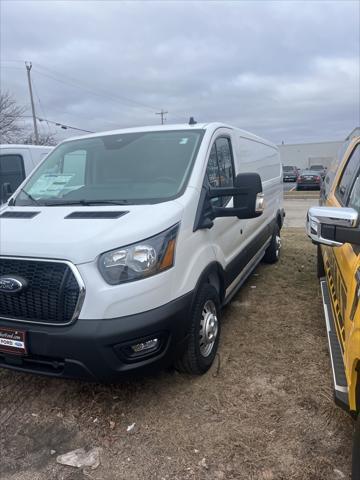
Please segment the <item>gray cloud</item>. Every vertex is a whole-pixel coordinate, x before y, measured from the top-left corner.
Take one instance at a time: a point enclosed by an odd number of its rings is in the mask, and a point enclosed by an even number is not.
[[[20,103],[29,104],[25,72],[22,60],[33,61],[33,80],[40,101],[37,105],[38,115],[90,130],[103,130],[127,126],[159,123],[155,112],[162,108],[168,110],[168,123],[186,121],[191,114],[201,121],[224,121],[252,131],[276,142],[341,139],[359,122],[359,3],[355,1],[323,2],[273,2],[267,1],[245,2],[185,2],[49,1],[1,1],[1,87],[14,93]]]

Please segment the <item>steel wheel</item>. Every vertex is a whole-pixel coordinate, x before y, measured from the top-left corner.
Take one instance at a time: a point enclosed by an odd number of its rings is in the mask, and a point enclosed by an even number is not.
[[[211,353],[217,337],[218,333],[218,321],[216,308],[215,303],[211,300],[207,300],[202,310],[201,318],[200,322],[199,341],[200,352],[203,357],[208,357]]]

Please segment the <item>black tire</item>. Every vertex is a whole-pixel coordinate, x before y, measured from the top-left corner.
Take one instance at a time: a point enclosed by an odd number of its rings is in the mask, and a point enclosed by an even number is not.
[[[317,249],[317,277],[320,278],[324,277],[325,275],[325,271],[323,259],[320,246],[318,244]]]
[[[353,439],[352,462],[352,480],[360,480],[360,414],[359,412],[355,426]]]
[[[191,312],[191,325],[186,348],[182,356],[177,359],[175,363],[175,367],[178,371],[195,375],[200,375],[205,373],[211,366],[216,355],[219,342],[221,321],[220,320],[220,313],[221,313],[219,296],[217,290],[211,285],[207,283],[201,286],[198,291]],[[216,311],[217,323],[217,332],[210,353],[205,356],[202,352],[204,345],[200,346],[201,330],[201,323],[204,318],[204,314],[206,305],[214,305]]]
[[[275,263],[279,260],[280,256],[281,247],[280,234],[280,228],[278,224],[276,224],[272,237],[271,242],[267,249],[266,248],[265,254],[262,260],[266,263],[271,263],[269,264]]]

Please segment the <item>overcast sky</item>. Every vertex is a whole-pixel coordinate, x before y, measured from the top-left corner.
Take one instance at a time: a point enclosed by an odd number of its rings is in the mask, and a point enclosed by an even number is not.
[[[159,1],[35,1],[1,0],[1,88],[14,94],[18,102],[30,107],[24,60],[33,62],[32,76],[34,84],[37,115],[85,129],[97,131],[133,126],[159,123],[158,110],[168,110],[167,123],[185,122],[191,114],[199,121],[222,121],[251,131],[279,144],[283,139],[286,143],[343,139],[360,122],[359,31],[360,14],[358,1],[278,1],[191,2]],[[59,138],[71,133],[52,126]],[[48,127],[42,122],[41,127],[45,132]]]

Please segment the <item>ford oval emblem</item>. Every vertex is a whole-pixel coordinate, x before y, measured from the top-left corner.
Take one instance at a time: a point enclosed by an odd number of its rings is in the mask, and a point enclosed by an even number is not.
[[[20,291],[25,287],[27,282],[19,277],[12,276],[1,276],[0,279],[0,292],[3,293],[16,293]]]

